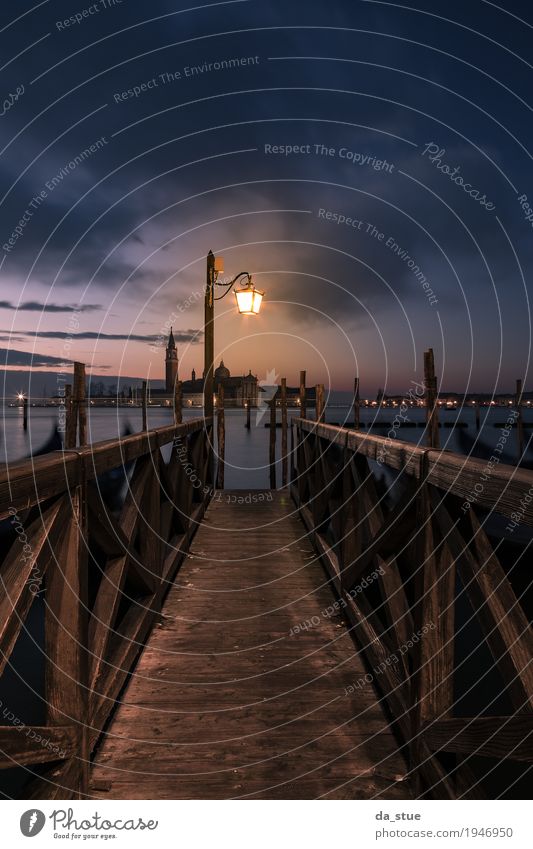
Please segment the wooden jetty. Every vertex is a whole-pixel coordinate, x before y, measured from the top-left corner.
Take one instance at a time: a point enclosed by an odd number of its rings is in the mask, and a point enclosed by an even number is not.
[[[188,421],[110,441],[53,453],[0,469],[0,519],[21,526],[8,540],[0,570],[0,674],[6,669],[39,591],[44,605],[42,720],[33,725],[9,713],[0,729],[0,768],[27,770],[23,798],[347,798],[480,797],[484,790],[475,769],[476,757],[526,763],[533,761],[533,638],[521,595],[503,567],[487,532],[487,519],[495,513],[514,526],[533,526],[533,476],[532,472],[318,422],[292,418],[289,486],[283,490],[245,493],[214,490],[213,419]],[[455,614],[458,586],[462,587],[493,660],[509,708],[496,714],[457,715],[454,687],[461,672],[454,649],[459,625]],[[126,471],[122,509],[109,510],[100,482],[116,469]],[[394,500],[379,482],[385,473],[396,480]]]
[[[187,558],[167,598],[161,617],[122,698],[108,735],[98,753],[92,773],[92,792],[102,798],[224,799],[229,798],[408,798],[407,768],[371,686],[356,690],[353,684],[367,673],[361,656],[354,646],[347,624],[340,613],[327,615],[335,599],[287,491],[251,493],[257,501],[246,504],[246,492],[216,491]]]

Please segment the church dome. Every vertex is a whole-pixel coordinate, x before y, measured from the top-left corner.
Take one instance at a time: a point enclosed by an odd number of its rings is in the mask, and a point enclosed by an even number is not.
[[[228,369],[224,365],[223,359],[221,361],[219,366],[214,373],[214,377],[215,383],[226,379],[230,377],[230,373]]]

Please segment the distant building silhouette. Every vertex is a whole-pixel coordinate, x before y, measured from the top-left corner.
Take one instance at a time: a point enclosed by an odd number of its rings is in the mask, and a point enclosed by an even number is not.
[[[172,327],[171,327],[166,351],[165,364],[165,391],[170,394],[173,394],[175,385],[178,375],[178,357],[177,350],[173,335]]]
[[[257,376],[253,376],[250,369],[248,375],[232,377],[229,370],[224,364],[222,359],[220,364],[214,373],[214,390],[216,394],[220,383],[224,388],[224,392],[225,400],[234,402],[235,405],[244,407],[247,403],[251,406],[257,406],[259,389]]]

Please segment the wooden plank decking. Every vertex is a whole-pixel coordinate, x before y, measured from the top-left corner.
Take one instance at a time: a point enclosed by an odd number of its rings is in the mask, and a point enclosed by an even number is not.
[[[233,501],[246,493],[224,491],[215,496],[165,603],[160,625],[156,626],[125,691],[92,767],[90,795],[99,798],[161,799],[232,798],[410,798],[405,765],[371,684],[346,695],[345,690],[367,672],[341,615],[322,615],[335,599],[287,492],[268,493],[270,499],[249,504]],[[314,627],[290,633],[300,623],[318,620]]]

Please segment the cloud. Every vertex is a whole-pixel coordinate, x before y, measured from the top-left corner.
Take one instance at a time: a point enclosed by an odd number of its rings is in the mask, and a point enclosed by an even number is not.
[[[57,357],[35,353],[4,348],[0,348],[0,363],[4,366],[12,367],[29,366],[33,368],[43,367],[53,365],[60,365],[72,362],[64,358]]]
[[[72,333],[61,331],[16,331],[20,334],[30,337],[48,339],[68,339],[72,338],[81,339],[88,339],[120,341],[138,341],[148,343],[152,343],[160,341],[162,337],[156,334],[149,335],[129,334],[118,334],[91,331]],[[173,331],[175,342],[192,343],[197,343],[201,341],[203,335],[203,331],[192,329],[180,331]],[[5,341],[11,340],[11,337],[0,337]],[[7,334],[9,331],[0,331]]]
[[[0,303],[0,309],[4,309],[18,311],[58,313],[79,312],[93,312],[101,310],[103,306],[98,304],[72,305],[67,304],[63,305],[52,303],[44,303],[36,301],[27,301],[20,304],[13,304],[11,301],[3,300]]]

